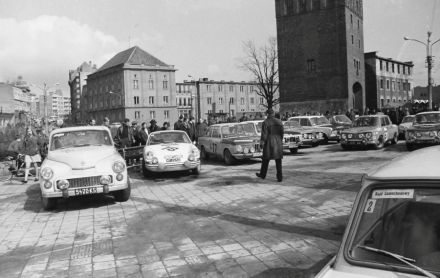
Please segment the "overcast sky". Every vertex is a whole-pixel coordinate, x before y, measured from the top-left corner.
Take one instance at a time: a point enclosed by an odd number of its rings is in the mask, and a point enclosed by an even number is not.
[[[242,43],[246,40],[253,40],[258,44],[263,44],[271,36],[276,36],[275,4],[273,0],[133,0],[127,1],[101,0],[0,0],[0,81],[13,80],[20,74],[27,81],[38,85],[60,83],[61,88],[67,92],[68,71],[77,67],[84,61],[91,61],[99,67],[114,55],[130,46],[137,45],[166,63],[177,67],[176,80],[179,82],[191,75],[197,78],[206,77],[216,80],[250,80],[251,76],[237,67],[237,59],[243,56]],[[404,61],[414,61],[415,65],[414,85],[426,85],[427,76],[424,64],[426,50],[423,45],[413,42],[405,42],[402,37],[407,36],[426,42],[428,29],[433,32],[432,40],[440,39],[440,0],[364,0],[364,17],[365,51],[379,51],[379,55]],[[434,46],[433,55],[437,56],[433,76],[436,83],[440,85],[440,42]]]

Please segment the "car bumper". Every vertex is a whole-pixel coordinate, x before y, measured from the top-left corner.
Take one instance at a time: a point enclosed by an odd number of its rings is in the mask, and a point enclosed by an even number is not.
[[[236,159],[240,160],[245,159],[257,158],[261,158],[263,154],[261,153],[263,152],[257,152],[253,153],[249,153],[245,154],[239,153],[232,154],[232,156]]]
[[[294,149],[298,148],[301,144],[302,143],[291,142],[289,143],[283,143],[283,149]]]
[[[150,171],[153,172],[165,172],[184,171],[194,169],[200,166],[200,161],[184,161],[186,162],[173,163],[169,163],[149,164],[145,164],[145,168]]]
[[[436,145],[440,144],[440,138],[418,138],[416,139],[406,140],[406,143],[409,144],[414,145],[418,145],[422,146],[423,145],[427,146],[432,145]]]
[[[324,140],[322,139],[302,139],[301,144],[301,146],[314,146],[318,144],[320,144],[318,143]]]
[[[122,190],[129,188],[127,182],[123,182],[125,183],[110,184],[106,186],[105,185],[87,186],[81,187],[69,188],[65,190],[61,190],[51,191],[51,189],[46,190],[42,190],[42,197],[47,198],[51,198],[64,197],[64,198],[83,195],[90,195],[106,193]]]
[[[379,143],[375,140],[368,140],[364,139],[360,140],[353,140],[341,139],[341,145],[353,146],[357,146],[361,147],[362,146],[367,146],[376,145]]]

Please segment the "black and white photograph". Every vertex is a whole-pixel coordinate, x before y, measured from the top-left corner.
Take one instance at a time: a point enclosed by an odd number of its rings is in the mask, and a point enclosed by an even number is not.
[[[440,0],[33,0],[0,0],[0,278],[333,278],[440,278]]]

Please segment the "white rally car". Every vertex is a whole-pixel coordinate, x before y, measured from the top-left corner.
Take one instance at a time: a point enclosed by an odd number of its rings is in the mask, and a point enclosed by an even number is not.
[[[112,193],[117,201],[127,201],[131,193],[130,182],[127,173],[126,165],[124,160],[115,148],[109,129],[103,126],[83,126],[57,129],[51,132],[49,140],[48,155],[41,167],[40,184],[43,207],[48,210],[55,207],[58,199],[62,197],[67,198],[73,196],[86,195],[104,193]]]
[[[143,171],[144,177],[149,177],[152,172],[190,171],[197,175],[199,174],[201,169],[200,154],[199,150],[191,141],[186,132],[178,130],[166,130],[151,133],[148,138],[144,151],[144,156]]]

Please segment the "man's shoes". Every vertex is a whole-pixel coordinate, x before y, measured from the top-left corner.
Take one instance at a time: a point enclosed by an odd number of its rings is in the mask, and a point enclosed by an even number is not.
[[[282,176],[277,176],[277,180],[278,182],[282,182],[283,179]]]
[[[25,184],[29,181],[26,180],[23,180],[22,183]]]
[[[39,179],[37,178],[35,178],[34,181],[39,181]]]
[[[260,175],[262,174],[259,173],[255,173],[257,177],[262,178],[260,179],[264,179],[266,178]]]

